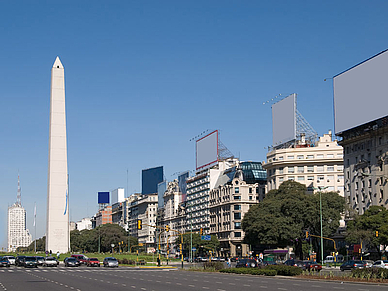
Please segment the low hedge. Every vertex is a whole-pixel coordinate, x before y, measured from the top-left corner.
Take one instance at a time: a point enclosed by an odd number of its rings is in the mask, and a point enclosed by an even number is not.
[[[364,268],[360,269],[353,269],[351,272],[351,276],[355,278],[359,278],[364,279],[362,278],[369,279],[388,279],[388,269],[376,268]]]
[[[219,270],[220,270],[224,268],[224,264],[221,262],[205,262],[203,265],[204,269],[207,270],[209,269],[218,271]]]
[[[136,265],[136,261],[130,259],[124,258],[122,259],[118,259],[118,263],[120,264],[129,265]]]
[[[265,269],[251,268],[230,268],[226,269],[222,269],[218,271],[221,271],[219,272],[226,273],[243,274],[256,275],[275,276],[277,274],[276,270]]]
[[[275,270],[277,273],[277,275],[288,276],[294,276],[301,275],[302,273],[302,269],[298,267],[293,266],[281,265],[267,265],[269,266],[265,266],[263,269],[271,270]]]

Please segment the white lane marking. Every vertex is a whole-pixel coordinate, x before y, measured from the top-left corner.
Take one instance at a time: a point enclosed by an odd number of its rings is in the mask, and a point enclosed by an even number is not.
[[[193,285],[187,285],[190,287],[196,287]]]

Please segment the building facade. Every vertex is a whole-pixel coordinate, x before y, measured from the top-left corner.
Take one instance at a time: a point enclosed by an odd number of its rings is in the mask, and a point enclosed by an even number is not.
[[[210,192],[209,199],[210,225],[210,229],[209,234],[216,235],[220,243],[220,255],[224,257],[243,256],[248,256],[249,246],[243,243],[244,233],[241,226],[242,219],[252,205],[256,204],[262,201],[265,196],[266,180],[266,172],[262,167],[261,163],[257,162],[240,162],[238,165],[226,170],[220,175],[216,185]]]
[[[367,124],[346,131],[341,134],[342,139],[340,142],[344,149],[345,196],[346,201],[354,213],[362,215],[370,206],[374,205],[388,207],[388,116]]]
[[[18,202],[8,208],[8,247],[7,245],[8,252],[16,252],[18,247],[28,247],[32,241],[32,237],[27,228],[26,230],[26,212],[24,208]]]
[[[343,153],[343,147],[338,144],[337,140],[332,140],[332,134],[329,130],[329,134],[325,134],[314,144],[308,144],[302,139],[289,148],[281,148],[270,151],[267,155],[267,161],[262,167],[267,170],[267,190],[277,189],[282,182],[288,180],[293,180],[305,185],[308,191],[312,192],[320,190],[323,191],[337,191],[339,195],[344,196],[344,176]]]

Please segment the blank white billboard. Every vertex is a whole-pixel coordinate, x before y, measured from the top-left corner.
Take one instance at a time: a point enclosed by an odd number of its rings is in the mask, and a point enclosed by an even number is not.
[[[272,114],[273,136],[273,147],[296,139],[296,93],[290,95],[282,100],[272,105]]]
[[[218,161],[218,132],[217,130],[196,141],[196,168],[197,170],[208,166]]]
[[[388,115],[388,49],[353,67],[333,77],[334,97],[335,133],[337,134],[383,117]]]

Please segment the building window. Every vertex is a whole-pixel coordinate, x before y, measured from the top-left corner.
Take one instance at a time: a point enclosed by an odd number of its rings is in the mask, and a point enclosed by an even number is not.
[[[283,177],[279,177],[279,183],[281,183],[285,180],[284,179]]]
[[[234,219],[241,219],[241,213],[240,212],[236,212],[235,214],[234,212]]]
[[[279,169],[279,174],[283,174],[284,170],[283,166],[282,168],[281,166]]]
[[[239,187],[235,187],[235,193],[237,193],[238,195],[239,191]]]
[[[311,181],[314,180],[314,176],[307,176],[307,180]]]
[[[288,180],[294,181],[295,179],[295,177],[294,176],[290,176],[289,175]]]
[[[307,172],[311,172],[309,173],[314,172],[314,166],[307,166]]]
[[[314,159],[314,155],[307,155],[306,159]]]
[[[241,196],[234,196],[234,200],[241,200]]]
[[[241,236],[241,232],[235,232],[235,235],[233,236],[238,237],[240,238]]]
[[[327,191],[334,191],[334,186],[329,186],[327,189]]]
[[[324,166],[317,166],[317,172],[323,172],[324,170]]]
[[[297,155],[297,159],[304,159],[304,156],[302,155]]]
[[[288,167],[288,173],[294,173],[295,170],[294,167]]]
[[[337,171],[343,171],[344,170],[344,166],[342,165],[337,165]]]
[[[334,171],[334,166],[327,166],[327,171]]]
[[[324,157],[324,155],[322,154],[317,154],[317,159],[323,159]]]
[[[241,229],[241,222],[235,222],[234,225],[234,229]]]
[[[294,158],[293,154],[292,156],[287,156],[287,159],[290,160],[294,159]]]
[[[334,179],[334,175],[328,175],[327,178],[328,180],[333,181]]]
[[[298,173],[304,173],[304,166],[298,166]]]
[[[279,160],[284,160],[284,157],[283,156],[279,156],[278,159]]]
[[[252,200],[252,196],[249,196],[249,200]]]
[[[234,205],[234,210],[241,210],[241,205]]]
[[[298,176],[297,179],[299,181],[304,181],[305,179],[305,177],[303,176]]]
[[[344,178],[344,176],[342,175],[338,175],[338,180],[343,180]]]
[[[324,180],[324,176],[322,175],[321,175],[317,177],[318,181],[323,181]]]
[[[334,154],[327,154],[327,158],[334,158]]]
[[[338,158],[343,158],[343,153],[340,153],[338,154],[337,155]]]

